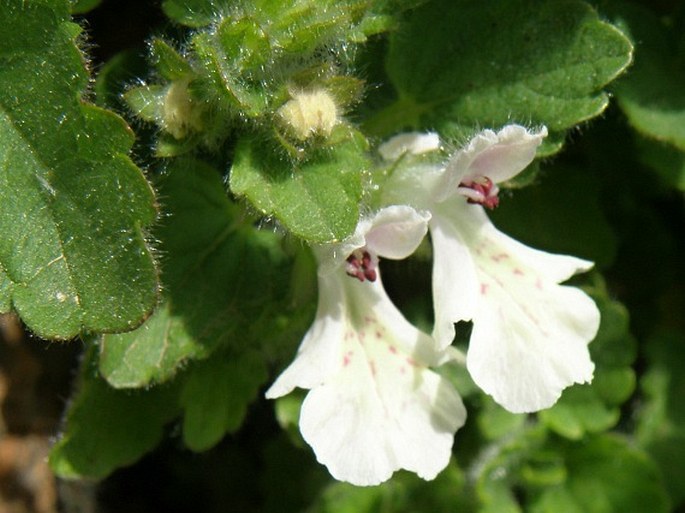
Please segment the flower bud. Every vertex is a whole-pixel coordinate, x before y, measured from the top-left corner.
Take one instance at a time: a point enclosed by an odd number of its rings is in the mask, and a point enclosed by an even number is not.
[[[332,95],[323,88],[310,91],[304,91],[293,94],[293,97],[278,110],[278,115],[298,139],[303,141],[314,135],[330,136],[333,128],[338,122],[338,109]]]
[[[188,91],[188,80],[173,81],[168,89],[163,102],[163,128],[176,139],[181,139],[187,136],[189,131],[198,131],[202,129],[202,123],[200,117],[200,112],[197,104],[190,95]]]

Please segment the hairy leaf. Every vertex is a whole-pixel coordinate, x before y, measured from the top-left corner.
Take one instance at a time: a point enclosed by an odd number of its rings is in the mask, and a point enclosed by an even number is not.
[[[565,486],[569,493],[563,498],[576,506],[578,510],[587,513],[602,513],[608,511],[629,511],[633,513],[665,513],[670,511],[668,499],[664,490],[660,475],[653,462],[641,451],[632,447],[627,441],[617,436],[609,435],[600,435],[582,444],[574,444],[566,446],[565,458],[568,471],[568,479]],[[565,511],[561,506],[551,509],[534,511]]]
[[[619,105],[634,128],[648,137],[670,144],[685,151],[685,71],[683,63],[685,56],[685,48],[678,46],[677,36],[681,33],[667,29],[667,24],[648,8],[625,2],[616,2],[611,16],[618,26],[632,38],[636,46],[635,63],[624,77],[616,83],[614,88]]]
[[[197,451],[205,450],[216,444],[227,432],[233,432],[239,428],[246,414],[247,405],[254,400],[261,385],[265,382],[267,375],[265,364],[262,355],[255,351],[248,351],[237,357],[216,353],[208,360],[199,363],[191,369],[181,395],[180,402],[184,409],[183,438],[186,446]]]
[[[3,0],[0,4],[0,24],[8,29],[0,40],[0,230],[0,268],[4,277],[0,305],[11,304],[30,328],[43,337],[70,338],[83,329],[98,331],[120,331],[132,329],[148,315],[157,299],[157,274],[142,229],[156,217],[153,192],[140,171],[127,156],[134,137],[120,117],[79,100],[88,82],[82,56],[73,42],[81,30],[69,21],[68,2],[30,2]]]
[[[668,184],[682,191],[685,191],[685,151],[680,150],[672,145],[651,139],[643,138],[637,138],[636,145],[638,154],[637,157],[642,163],[655,171]]]
[[[204,358],[221,345],[230,346],[237,354],[250,345],[254,333],[273,325],[280,317],[271,309],[279,309],[278,301],[288,279],[288,272],[283,268],[284,256],[279,246],[279,239],[273,232],[256,230],[227,197],[221,175],[208,165],[192,159],[179,159],[173,163],[160,185],[160,193],[165,199],[165,217],[157,234],[165,257],[162,262],[165,285],[165,298],[162,306],[144,325],[130,333],[104,336],[101,343],[100,371],[114,387],[139,387],[154,382],[165,381],[174,375],[179,365],[189,358]]]
[[[514,121],[528,125],[544,124],[553,132],[562,132],[580,122],[598,115],[608,104],[608,96],[600,90],[623,71],[630,61],[632,48],[628,40],[618,29],[602,21],[586,3],[574,0],[555,1],[517,0],[502,0],[484,3],[446,0],[427,4],[407,14],[400,27],[391,37],[386,69],[397,92],[397,100],[368,123],[369,129],[382,135],[406,127],[417,129],[430,128],[461,138],[484,126],[497,127]]]
[[[212,22],[213,16],[216,15],[221,5],[226,5],[225,1],[223,2],[215,0],[163,0],[162,7],[167,16],[177,22],[192,27],[200,27],[208,25]]]
[[[358,221],[358,205],[361,195],[361,175],[369,166],[361,145],[353,141],[343,143],[334,148],[321,151],[310,160],[303,163],[294,163],[263,151],[259,140],[245,138],[239,143],[231,172],[230,187],[234,194],[246,197],[264,216],[274,216],[295,235],[312,242],[328,242],[342,239],[353,231]]]
[[[644,393],[645,402],[638,418],[639,423],[637,433],[639,443],[654,459],[662,470],[668,490],[675,504],[682,504],[685,500],[685,490],[682,485],[685,480],[685,337],[681,331],[665,331],[658,334],[648,341],[646,355],[649,367],[641,381],[641,388]]]
[[[154,38],[150,44],[151,56],[155,67],[164,78],[171,81],[176,80],[183,80],[193,73],[190,65],[170,44],[159,38]]]
[[[177,389],[172,385],[141,391],[125,391],[113,389],[99,376],[95,367],[96,356],[93,350],[91,354],[82,367],[78,392],[69,409],[63,433],[52,449],[50,456],[50,465],[57,475],[66,478],[103,478],[117,468],[133,463],[159,443],[163,434],[163,427],[178,414]]]
[[[70,0],[71,4],[71,12],[74,14],[79,14],[87,12],[95,8],[100,4],[102,0]]]

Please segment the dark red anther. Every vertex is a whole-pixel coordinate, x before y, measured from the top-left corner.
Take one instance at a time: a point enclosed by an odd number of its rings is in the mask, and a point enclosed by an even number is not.
[[[356,278],[363,283],[366,280],[373,282],[377,279],[376,262],[367,250],[356,250],[347,257],[346,273],[350,276]]]
[[[480,177],[475,180],[460,183],[459,189],[463,195],[467,197],[467,202],[471,204],[479,204],[489,209],[493,209],[498,206],[499,202],[498,192],[499,188],[488,177]]]

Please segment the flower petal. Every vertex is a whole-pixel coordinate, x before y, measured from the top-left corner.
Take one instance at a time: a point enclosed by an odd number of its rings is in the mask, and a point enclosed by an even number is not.
[[[290,393],[296,387],[310,389],[322,384],[336,372],[339,366],[343,350],[342,343],[346,326],[346,312],[345,282],[351,280],[345,275],[338,272],[318,276],[319,295],[316,316],[315,320],[303,339],[294,360],[281,374],[264,395],[269,399],[274,399]]]
[[[535,156],[537,148],[548,133],[544,126],[537,133],[529,132],[524,126],[514,125],[507,125],[496,133],[491,130],[485,130],[474,136],[465,148],[454,153],[448,162],[440,186],[436,192],[435,200],[439,202],[443,201],[454,194],[460,183],[482,177],[487,177],[495,183],[500,183],[510,179],[519,173],[531,163]]]
[[[327,244],[313,247],[319,263],[318,271],[320,275],[332,273],[344,263],[346,258],[354,251],[363,247],[368,247],[374,254],[393,259],[404,259],[414,252],[427,232],[427,223],[431,216],[427,211],[419,212],[410,206],[402,205],[391,205],[381,209],[372,216],[362,218],[359,222],[355,231],[350,237],[337,244]]]
[[[381,209],[370,221],[370,228],[366,234],[366,244],[367,248],[380,256],[392,259],[404,259],[414,252],[427,232],[427,224],[432,216],[426,212],[418,212],[411,207],[402,205],[394,205]]]
[[[482,224],[481,233],[481,243],[491,249],[495,247],[510,255],[512,259],[528,263],[534,267],[537,274],[542,278],[558,283],[566,280],[578,273],[588,271],[594,266],[593,262],[571,256],[554,254],[529,247],[499,231],[487,217],[483,209],[472,206],[475,210],[472,215],[481,219]],[[496,262],[497,255],[490,254],[490,259]],[[486,251],[485,247],[480,247],[480,250]]]
[[[382,200],[385,205],[400,204],[406,204],[422,211],[431,211],[435,204],[433,199],[443,180],[444,169],[441,165],[422,163],[409,166],[400,166],[389,176],[382,189]]]
[[[572,384],[591,381],[594,368],[587,346],[596,334],[599,324],[600,314],[594,302],[584,293],[576,288],[558,285],[560,281],[580,270],[586,270],[592,263],[571,257],[551,254],[529,248],[502,234],[486,219],[487,224],[480,230],[480,238],[472,247],[478,275],[480,296],[467,356],[467,367],[477,385],[508,410],[514,412],[530,412],[549,407],[557,401],[562,390]]]
[[[356,306],[374,304],[353,314],[344,335],[344,350],[339,372],[324,384],[315,388],[307,395],[301,410],[300,429],[305,439],[313,448],[319,461],[327,466],[333,477],[359,485],[376,485],[386,480],[400,467],[415,472],[425,479],[432,479],[446,466],[450,458],[454,432],[464,423],[466,413],[460,398],[448,381],[426,367],[440,358],[431,339],[408,323],[391,303],[379,282],[363,284],[350,279],[347,290],[358,302],[352,301]]]
[[[400,467],[412,471],[426,479],[432,479],[446,466],[450,458],[454,432],[464,423],[466,413],[460,398],[449,382],[428,368],[447,360],[448,356],[437,350],[431,337],[419,331],[405,319],[386,294],[379,275],[375,282],[362,282],[349,278],[341,271],[319,276],[319,302],[315,321],[305,337],[295,360],[281,375],[267,392],[267,397],[274,398],[286,394],[295,387],[312,388],[301,407],[300,428],[304,438],[313,448],[319,461],[327,466],[333,477],[359,485],[375,485],[387,480]]]
[[[470,241],[463,238],[474,232],[463,229],[452,220],[461,217],[461,211],[468,212],[468,207],[474,207],[463,202],[449,202],[436,206],[435,213],[429,225],[433,247],[433,262],[432,289],[434,309],[434,328],[432,334],[439,348],[444,349],[452,343],[455,335],[454,322],[472,320],[475,315],[478,297],[478,277],[469,248]]]
[[[440,148],[440,140],[438,134],[430,132],[428,133],[411,132],[398,134],[379,146],[378,150],[384,160],[391,161],[399,159],[403,154],[408,153],[417,155],[437,150]]]
[[[396,470],[403,469],[415,472],[424,479],[433,479],[449,462],[455,431],[464,423],[466,412],[456,392],[446,381],[432,371],[415,372],[401,383],[391,375],[370,379],[360,372],[350,375],[358,379],[359,383],[350,383],[342,379],[333,381],[310,392],[303,403],[300,420],[301,431],[306,441],[314,450],[318,461],[326,466],[333,477],[360,486],[377,485],[389,479]]]

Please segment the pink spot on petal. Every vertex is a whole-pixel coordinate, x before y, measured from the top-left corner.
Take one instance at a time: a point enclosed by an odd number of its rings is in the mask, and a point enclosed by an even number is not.
[[[418,365],[416,361],[412,358],[411,357],[407,357],[405,360],[409,365],[413,367],[417,367]]]
[[[543,286],[542,282],[540,278],[537,278],[535,283],[535,287],[539,290],[543,290]]]
[[[370,360],[369,363],[371,371],[372,376],[376,376],[377,371],[376,368],[375,362],[372,360]]]
[[[514,274],[519,276],[523,276],[525,273],[519,268],[515,268],[513,271]]]
[[[376,338],[381,339],[383,336],[382,332],[378,330],[376,330],[375,333]]]
[[[496,262],[499,262],[509,257],[509,255],[505,253],[499,253],[501,254],[493,255],[492,254],[491,259]]]
[[[397,348],[395,346],[391,345],[389,346],[388,347],[390,352],[394,354],[397,354],[398,352]]]
[[[486,295],[489,285],[484,283],[481,283],[480,288],[480,292],[482,295]]]

